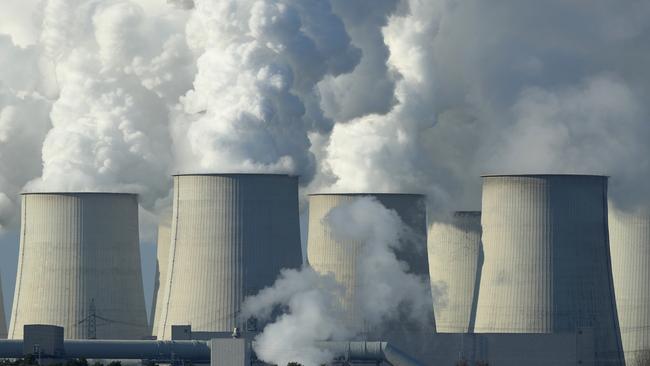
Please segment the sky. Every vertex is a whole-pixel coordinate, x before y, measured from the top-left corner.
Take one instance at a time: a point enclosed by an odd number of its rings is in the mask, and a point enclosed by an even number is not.
[[[170,207],[171,174],[198,172],[274,172],[300,175],[302,206],[305,210],[305,194],[312,192],[374,191],[426,193],[432,220],[448,211],[479,209],[481,173],[581,173],[610,175],[610,202],[627,211],[648,211],[650,199],[650,143],[650,21],[650,3],[643,0],[547,0],[502,0],[494,2],[474,0],[3,0],[0,4],[0,265],[6,314],[10,312],[18,248],[19,191],[123,191],[139,193],[143,270],[148,300],[151,296],[157,219]]]

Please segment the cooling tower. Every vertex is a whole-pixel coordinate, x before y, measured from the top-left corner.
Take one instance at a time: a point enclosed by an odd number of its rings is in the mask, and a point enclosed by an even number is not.
[[[642,360],[647,362],[650,358],[650,214],[629,214],[610,208],[609,217],[609,228],[614,285],[616,294],[617,307],[623,347],[625,354],[626,364],[630,366],[641,365]]]
[[[167,278],[167,285],[158,332],[158,339],[170,339],[172,325],[190,324],[193,331],[231,331],[240,324],[238,320],[243,299],[274,283],[282,268],[300,268],[302,261],[299,228],[298,193],[298,178],[292,176],[276,174],[212,174],[208,175],[174,175],[173,210],[170,255]]]
[[[47,324],[65,327],[65,337],[71,339],[97,338],[102,339],[139,339],[147,334],[147,322],[140,261],[138,225],[138,204],[136,195],[113,193],[31,193],[22,195],[22,214],[19,259],[9,334],[10,339],[19,339],[23,337],[23,325],[28,324]]]
[[[2,285],[0,280],[0,339],[6,339],[7,337],[7,332],[6,317],[4,309],[4,299],[2,291]]]
[[[483,177],[482,219],[484,262],[481,276],[475,326],[476,333],[552,333],[575,332],[582,328],[592,328],[595,335],[596,365],[622,365],[622,354],[612,280],[607,223],[607,178],[600,176],[570,175],[494,175]]]
[[[168,222],[165,224],[160,224],[158,228],[157,242],[156,271],[154,281],[154,290],[152,306],[150,317],[150,322],[152,329],[151,334],[155,336],[158,334],[158,324],[160,320],[162,304],[166,289],[166,287],[160,284],[166,284],[167,267],[169,260],[169,249],[171,237],[171,230]]]
[[[341,242],[334,239],[324,219],[333,208],[352,201],[360,197],[369,196],[374,198],[384,206],[397,212],[401,219],[411,230],[415,239],[413,243],[402,246],[406,250],[397,251],[397,257],[409,265],[410,272],[421,276],[428,277],[428,262],[426,254],[426,204],[422,195],[410,194],[362,194],[318,194],[310,195],[309,204],[308,245],[307,253],[310,266],[319,273],[332,273],[338,282],[343,284],[346,290],[346,298],[341,301],[350,322],[354,322],[358,328],[365,328],[362,322],[362,317],[355,305],[355,293],[358,287],[357,267],[362,243],[354,242]]]
[[[433,223],[430,228],[428,240],[428,253],[431,284],[446,289],[446,297],[433,299],[436,331],[440,333],[468,333],[473,327],[480,272],[482,263],[481,234],[481,213],[474,211],[460,211],[454,213],[449,220]]]

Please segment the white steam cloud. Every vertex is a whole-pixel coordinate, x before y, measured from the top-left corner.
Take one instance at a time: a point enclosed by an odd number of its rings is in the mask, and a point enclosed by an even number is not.
[[[598,1],[588,8],[559,0],[541,3],[533,1],[509,1],[498,4],[479,1],[430,1],[413,0],[399,2],[394,10],[385,8],[390,13],[387,26],[374,28],[389,50],[388,70],[394,72],[396,104],[388,111],[367,109],[368,114],[354,115],[343,104],[327,103],[327,112],[338,120],[330,140],[323,143],[321,163],[325,167],[314,188],[341,191],[412,191],[428,193],[433,210],[477,209],[480,202],[480,173],[586,173],[611,175],[611,195],[618,204],[647,207],[650,202],[650,193],[643,182],[650,178],[648,159],[650,149],[644,141],[650,133],[650,94],[648,74],[643,71],[650,51],[647,41],[650,31],[645,20],[650,13],[650,4]],[[367,60],[351,73],[334,79],[341,84],[347,79],[387,80],[387,71],[360,68]],[[370,38],[351,30],[353,43]],[[321,88],[329,92],[336,89],[329,84]],[[371,82],[358,87],[370,91]],[[337,100],[324,93],[326,101]],[[343,92],[330,92],[336,97]]]
[[[170,188],[169,174],[175,172],[239,171],[288,172],[302,175],[308,190],[409,191],[428,193],[435,209],[475,209],[479,201],[481,172],[571,172],[610,174],[612,199],[621,207],[648,207],[650,191],[644,183],[650,177],[649,148],[650,78],[647,74],[650,3],[597,1],[590,7],[564,1],[509,0],[496,5],[478,0],[463,1],[383,0],[354,2],[343,0],[194,0],[9,0],[0,2],[0,108],[3,112],[0,141],[0,225],[5,226],[16,220],[17,193],[25,188],[35,190],[126,190],[141,193],[143,205],[150,209],[164,204]]]
[[[432,300],[428,281],[409,272],[408,265],[398,259],[395,253],[405,241],[401,239],[410,233],[395,211],[389,210],[373,198],[361,197],[332,209],[324,219],[336,241],[345,246],[352,242],[360,244],[360,253],[356,256],[357,280],[355,294],[351,299],[346,294],[346,289],[336,282],[331,274],[319,274],[308,266],[300,271],[290,270],[284,271],[274,285],[247,299],[244,304],[244,318],[253,316],[266,321],[279,309],[283,312],[256,337],[255,351],[262,360],[280,365],[293,361],[308,366],[317,366],[331,360],[333,355],[318,349],[316,342],[328,340],[349,340],[369,332],[380,332],[382,327],[395,320],[410,321],[425,328],[431,318]],[[360,314],[360,319],[350,319],[351,313]]]
[[[315,172],[315,161],[310,151],[309,130],[329,129],[321,111],[311,109],[315,85],[327,75],[338,75],[352,70],[358,61],[360,52],[352,46],[341,20],[332,13],[329,2],[317,0],[305,1],[197,1],[187,28],[187,38],[192,49],[200,55],[197,61],[198,69],[194,82],[194,88],[182,98],[184,113],[176,123],[174,133],[176,146],[180,149],[177,155],[179,166],[188,171],[281,172],[300,174],[307,183]]]

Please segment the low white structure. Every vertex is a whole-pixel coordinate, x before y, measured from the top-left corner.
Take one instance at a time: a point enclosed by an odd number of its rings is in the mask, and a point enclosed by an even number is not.
[[[431,284],[445,289],[446,295],[443,299],[433,298],[436,331],[440,333],[466,333],[472,330],[482,262],[481,233],[481,213],[476,211],[459,211],[453,213],[449,220],[436,222],[431,225],[428,240],[428,253]]]
[[[158,226],[156,261],[156,271],[154,279],[154,288],[153,299],[150,317],[150,324],[152,329],[151,334],[155,337],[158,333],[158,324],[160,320],[161,309],[160,309],[166,289],[166,286],[160,286],[167,284],[167,270],[169,259],[169,250],[171,238],[171,229],[168,223],[163,223]]]
[[[302,263],[299,226],[298,195],[298,177],[279,174],[199,174],[174,176],[173,208],[171,234],[170,257],[166,275],[167,287],[162,303],[161,316],[158,327],[158,339],[171,339],[171,325],[191,325],[194,331],[231,332],[233,328],[242,326],[239,317],[243,300],[246,296],[253,295],[265,287],[272,285],[283,268],[299,268]]]
[[[594,333],[597,365],[623,365],[623,357],[614,296],[607,225],[607,178],[602,176],[568,175],[494,175],[483,177],[482,219],[484,262],[482,269],[474,331],[479,333],[570,333],[579,328],[592,328]]]
[[[139,339],[147,334],[147,321],[141,270],[138,229],[138,205],[136,195],[115,193],[31,193],[22,195],[22,214],[19,259],[9,334],[10,339],[22,339],[24,324],[47,324],[65,327],[65,337],[69,339],[97,338],[102,339]]]
[[[619,321],[623,346],[627,366],[642,365],[636,361],[650,360],[650,215],[641,213],[626,213],[610,207],[609,214],[609,225],[610,241],[613,275]]]

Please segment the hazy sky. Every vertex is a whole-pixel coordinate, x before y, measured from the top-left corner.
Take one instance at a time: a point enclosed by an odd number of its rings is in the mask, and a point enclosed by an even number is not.
[[[237,0],[0,0],[0,261],[5,305],[11,302],[18,244],[19,191],[126,191],[140,194],[143,268],[148,300],[150,299],[155,247],[151,243],[158,215],[168,209],[172,174],[180,172],[283,172],[301,175],[301,194],[318,191],[379,191],[427,193],[432,214],[480,207],[480,173],[586,173],[611,175],[610,196],[617,205],[629,210],[647,210],[650,196],[650,68],[650,2],[643,0],[497,0]]]

